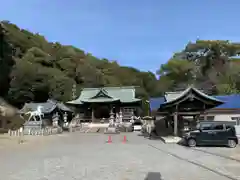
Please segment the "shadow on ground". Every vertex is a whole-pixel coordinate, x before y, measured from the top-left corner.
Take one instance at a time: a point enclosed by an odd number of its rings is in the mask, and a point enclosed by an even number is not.
[[[226,145],[197,145],[196,147],[202,148],[200,147],[211,147],[213,148],[216,147],[214,148],[218,147],[231,149]],[[186,142],[183,141],[183,139],[181,142],[180,140],[177,144],[184,147],[188,148],[192,148],[190,147],[186,144]]]
[[[148,173],[144,180],[162,180],[162,177],[160,173],[158,172],[148,172]]]

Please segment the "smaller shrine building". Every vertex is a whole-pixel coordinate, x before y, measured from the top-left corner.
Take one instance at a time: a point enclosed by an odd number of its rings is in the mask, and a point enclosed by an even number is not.
[[[210,96],[197,89],[193,87],[190,87],[185,90],[180,92],[166,92],[164,97],[150,99],[150,103],[151,111],[155,111],[156,119],[164,121],[165,120],[166,127],[167,129],[170,125],[170,129],[172,125],[173,131],[175,136],[177,136],[179,131],[183,131],[187,126],[194,126],[195,122],[203,120],[204,121],[210,120],[213,121],[213,120],[220,121],[218,120],[225,121],[233,121],[239,124],[239,119],[236,119],[240,113],[240,104],[236,108],[236,104],[240,99],[240,95],[234,95],[234,98],[231,99],[232,102],[226,102],[227,96]],[[234,108],[230,106],[234,104]],[[158,121],[160,125],[161,121]],[[208,118],[213,117],[212,119]]]
[[[38,103],[34,102],[29,103],[25,103],[23,107],[20,111],[21,114],[24,114],[30,111],[36,111],[40,105],[42,108],[41,110],[44,115],[44,119],[52,119],[52,118],[57,112],[59,115],[61,120],[62,118],[63,120],[63,114],[66,113],[67,113],[69,117],[68,119],[71,120],[73,111],[71,109],[61,102],[58,102],[50,99],[45,102]]]
[[[237,122],[235,123],[240,125],[240,94],[230,94],[232,95],[228,95],[212,96],[212,97],[217,99],[223,102],[224,103],[213,108],[206,110],[204,114],[202,113],[199,118],[199,120],[216,121],[235,121]],[[161,116],[161,112],[158,111],[159,107],[166,102],[166,100],[165,96],[163,97],[151,98],[150,101],[150,109],[153,115],[155,115],[158,120]],[[172,94],[175,96],[179,95],[179,92],[171,92],[165,94]],[[205,115],[206,117],[203,116]]]

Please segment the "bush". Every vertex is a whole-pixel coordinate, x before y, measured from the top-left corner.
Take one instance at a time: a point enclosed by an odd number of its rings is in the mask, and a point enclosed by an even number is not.
[[[6,129],[16,130],[23,126],[23,125],[25,121],[26,120],[17,115],[16,115],[12,117],[5,117],[7,121],[7,124],[5,128]]]

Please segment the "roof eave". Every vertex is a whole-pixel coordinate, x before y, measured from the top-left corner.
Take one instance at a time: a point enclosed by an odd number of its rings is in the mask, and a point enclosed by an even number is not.
[[[83,104],[82,101],[79,100],[79,99],[75,99],[77,100],[67,101],[66,104],[70,104],[81,105]]]
[[[226,103],[225,102],[218,99],[214,97],[207,95],[200,91],[195,88],[192,88],[192,90],[204,97],[219,103],[219,105]]]
[[[119,100],[122,102],[120,103],[128,103],[141,102],[142,100],[137,98],[136,99],[128,101]]]
[[[193,91],[201,96],[213,101],[215,103],[212,103],[217,105],[215,106],[218,106],[224,104],[224,101],[222,101],[218,99],[207,95],[203,93],[195,88],[191,87],[188,88],[178,97],[177,98],[167,102],[163,102],[165,103],[161,104],[160,108],[162,106],[165,106],[173,104],[183,97],[191,90],[193,90]]]
[[[104,103],[117,102],[119,101],[120,103],[120,99],[110,99],[101,101],[97,101],[97,98],[95,102],[94,99],[91,99],[89,100],[82,100],[83,103]]]

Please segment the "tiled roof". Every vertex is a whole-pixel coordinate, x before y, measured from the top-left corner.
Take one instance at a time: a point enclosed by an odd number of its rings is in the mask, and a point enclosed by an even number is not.
[[[25,103],[24,107],[19,111],[23,113],[24,113],[31,110],[32,111],[33,111],[37,110],[38,106],[42,106],[43,107],[42,112],[48,114],[46,113],[50,113],[56,108],[58,108],[62,110],[63,111],[69,111],[69,112],[73,111],[64,104],[53,100],[47,100],[47,102],[39,103],[33,103],[35,102],[29,103]]]
[[[180,97],[183,91],[179,91],[175,92],[166,92],[164,98],[165,96],[166,102],[171,101],[178,98],[179,97]]]
[[[57,107],[55,103],[51,101],[46,101],[48,102],[38,103],[33,103],[35,102],[29,103],[25,103],[24,107],[20,110],[20,112],[25,113],[29,111],[33,111],[37,110],[38,107],[41,106],[43,107],[42,112],[48,114],[46,113],[50,113]]]
[[[192,91],[200,95],[201,96],[211,100],[214,101],[221,103],[222,102],[218,102],[221,100],[214,98],[216,97],[210,96],[195,88],[190,86],[190,87],[184,90],[185,91],[171,92],[166,92],[165,95],[166,102],[164,103],[167,103],[175,101],[175,100],[184,96],[190,92],[191,91]]]
[[[225,101],[225,103],[217,107],[216,106],[216,110],[218,108],[228,109],[227,108],[229,109],[240,108],[240,94],[234,94],[232,95],[216,96],[214,97],[216,98],[223,101],[224,103]]]
[[[225,103],[221,105],[216,107],[215,109],[221,108],[224,109],[229,109],[240,108],[240,94],[234,94],[236,95],[232,94],[234,95],[215,96],[212,96],[212,97],[220,100],[224,102]],[[164,97],[158,97],[156,98],[151,98],[150,101],[150,106],[151,110],[157,110],[160,106],[160,105],[164,103],[165,99]]]
[[[57,103],[57,107],[63,111],[73,112],[73,110],[72,110],[67,106],[63,103],[59,103],[61,102]]]
[[[105,98],[101,100],[103,101],[101,102],[106,102],[116,100],[118,100],[122,102],[133,102],[140,101],[140,99],[135,98],[135,88],[132,86],[128,86],[130,87],[112,87],[94,88],[84,88],[81,93],[78,99],[72,101],[66,102],[69,104],[81,104],[84,102],[97,102],[101,101],[99,99],[97,100],[96,96],[103,93],[104,96],[105,94]]]
[[[150,100],[149,104],[150,102],[150,109],[153,110],[157,110],[160,106],[162,104],[165,102],[165,97],[158,97],[154,98],[150,98],[149,102]]]

